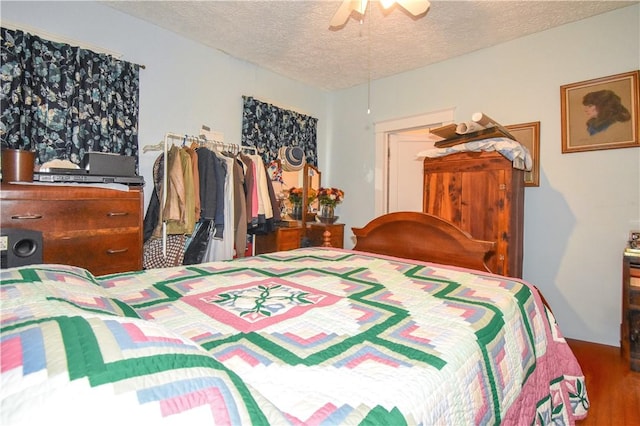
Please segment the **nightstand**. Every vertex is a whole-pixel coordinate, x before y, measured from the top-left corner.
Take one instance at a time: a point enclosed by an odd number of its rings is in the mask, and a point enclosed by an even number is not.
[[[640,371],[640,256],[628,255],[623,255],[623,288],[621,336],[621,351],[623,358],[629,362],[632,371]]]
[[[310,246],[323,246],[324,239],[323,235],[325,231],[330,231],[330,246],[334,248],[344,248],[344,224],[335,223],[333,224],[325,224],[317,222],[307,222],[307,237],[310,241]]]

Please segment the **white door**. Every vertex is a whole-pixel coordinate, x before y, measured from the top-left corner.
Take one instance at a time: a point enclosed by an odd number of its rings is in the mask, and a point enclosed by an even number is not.
[[[374,212],[376,217],[392,211],[405,210],[422,211],[422,186],[423,182],[422,161],[415,161],[415,154],[425,147],[431,147],[434,142],[427,142],[426,134],[426,129],[452,123],[454,118],[454,108],[449,108],[420,115],[384,121],[375,124],[375,162],[374,185],[375,189]],[[388,158],[393,151],[392,159]]]
[[[425,135],[400,133],[389,134],[388,155],[388,201],[387,212],[404,211],[422,211],[423,193],[423,158],[418,158],[417,154],[422,151],[433,147],[433,141],[428,141]]]

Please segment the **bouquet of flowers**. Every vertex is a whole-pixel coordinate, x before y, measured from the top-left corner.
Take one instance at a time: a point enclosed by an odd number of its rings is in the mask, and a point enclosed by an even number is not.
[[[291,187],[288,193],[288,197],[289,201],[293,204],[301,204],[302,202],[303,192],[303,188],[297,187]]]
[[[317,197],[321,205],[327,205],[333,207],[342,202],[344,197],[344,191],[340,189],[336,188],[322,188],[322,187],[318,189]]]
[[[291,187],[288,192],[288,197],[289,201],[293,204],[302,204],[303,188],[297,187]],[[312,188],[308,188],[307,200],[307,204],[311,203],[312,201],[316,199],[317,194],[316,190]]]
[[[309,187],[311,188],[308,188],[307,200],[307,204],[310,204],[316,199],[317,195],[317,191],[313,188]]]

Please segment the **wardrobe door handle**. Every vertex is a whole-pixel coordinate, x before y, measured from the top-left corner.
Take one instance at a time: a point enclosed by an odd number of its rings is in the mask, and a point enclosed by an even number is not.
[[[128,248],[124,248],[122,249],[108,249],[106,252],[111,255],[112,254],[116,254],[123,253],[128,251]]]
[[[108,215],[106,216],[110,217],[127,216],[128,214],[128,212],[110,212],[106,214]]]
[[[26,215],[15,215],[11,216],[11,219],[20,220],[26,220],[41,219],[43,216],[39,214],[28,214]]]

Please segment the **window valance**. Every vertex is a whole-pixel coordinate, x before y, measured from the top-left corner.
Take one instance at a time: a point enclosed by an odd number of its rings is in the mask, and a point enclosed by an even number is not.
[[[318,119],[295,111],[288,110],[260,101],[248,96],[243,96],[243,112],[242,145],[255,147],[267,165],[278,158],[279,148],[283,146],[297,146],[303,149],[305,154],[307,163],[317,166],[317,125]]]
[[[1,118],[0,136],[2,147],[35,151],[37,165],[53,159],[66,159],[80,165],[86,152],[105,152],[138,157],[139,65],[63,43],[53,42],[22,31],[1,28],[1,83],[2,89],[0,94]]]

